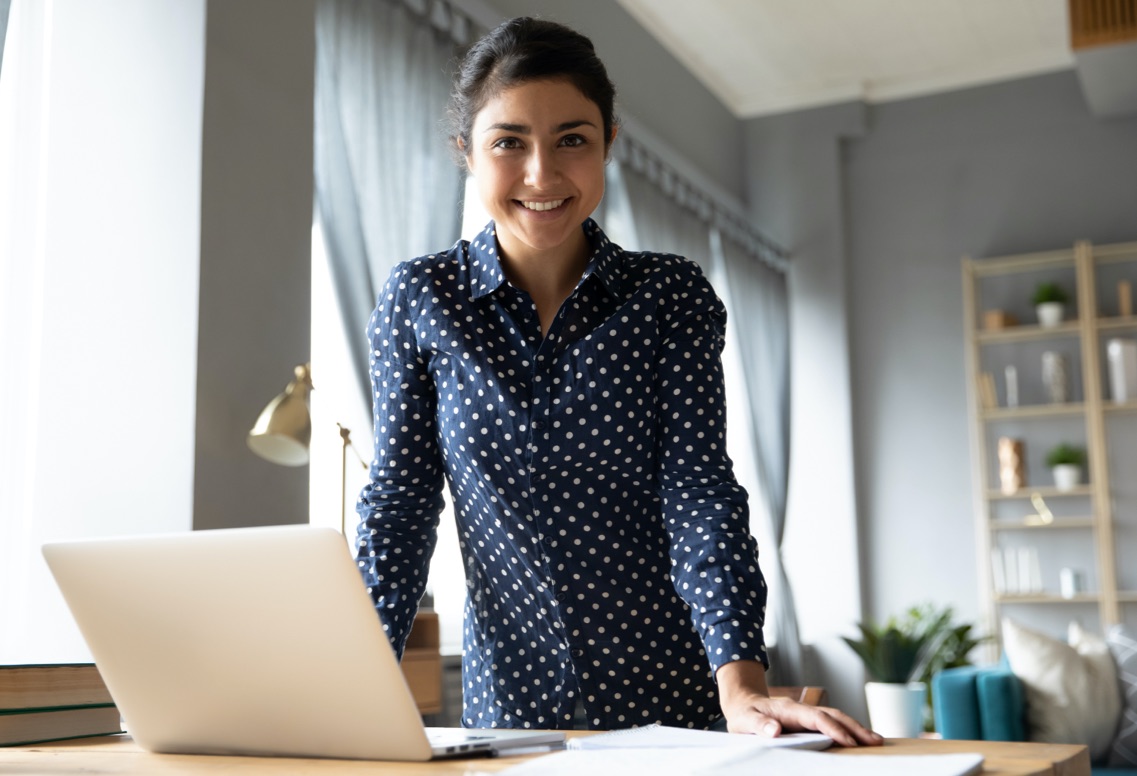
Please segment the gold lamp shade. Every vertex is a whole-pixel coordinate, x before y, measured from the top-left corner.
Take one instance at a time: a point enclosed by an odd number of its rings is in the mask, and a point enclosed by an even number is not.
[[[309,462],[309,446],[311,438],[311,421],[308,402],[310,392],[313,388],[311,380],[310,364],[296,366],[294,379],[289,383],[284,392],[273,399],[263,410],[247,438],[248,446],[259,456],[273,463],[288,466],[301,466]]]

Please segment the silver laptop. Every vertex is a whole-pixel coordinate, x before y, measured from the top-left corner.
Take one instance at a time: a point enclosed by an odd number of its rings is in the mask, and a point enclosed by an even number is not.
[[[482,752],[495,754],[563,743],[562,732],[425,728],[344,538],[334,530],[304,526],[220,530],[47,544],[43,554],[134,740],[153,752],[228,754],[417,761]]]

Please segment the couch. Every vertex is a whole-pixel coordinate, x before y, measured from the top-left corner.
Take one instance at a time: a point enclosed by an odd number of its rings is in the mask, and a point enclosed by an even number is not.
[[[1022,682],[1011,669],[1005,657],[1000,663],[986,667],[968,666],[944,670],[934,676],[932,682],[932,703],[937,732],[945,739],[1008,741],[1023,741],[1029,739],[1026,698]],[[1137,776],[1137,767],[1109,767],[1095,763],[1092,772],[1095,776]]]

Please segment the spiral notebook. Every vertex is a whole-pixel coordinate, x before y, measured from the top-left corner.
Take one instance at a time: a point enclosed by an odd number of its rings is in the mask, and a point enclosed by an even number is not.
[[[750,747],[761,746],[772,748],[823,750],[831,746],[833,741],[829,736],[819,733],[791,733],[772,738],[723,732],[682,728],[654,724],[595,735],[572,738],[566,743],[566,748],[580,750],[650,748],[654,749],[746,746]]]

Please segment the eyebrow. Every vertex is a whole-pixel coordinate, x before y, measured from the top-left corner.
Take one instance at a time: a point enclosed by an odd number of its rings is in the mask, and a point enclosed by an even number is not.
[[[498,130],[520,134],[531,134],[531,128],[527,125],[516,124],[504,122],[500,122],[487,127],[486,132]],[[595,128],[596,125],[592,122],[587,120],[575,120],[566,122],[556,126],[553,131],[554,134],[570,130],[582,126],[589,126]]]

